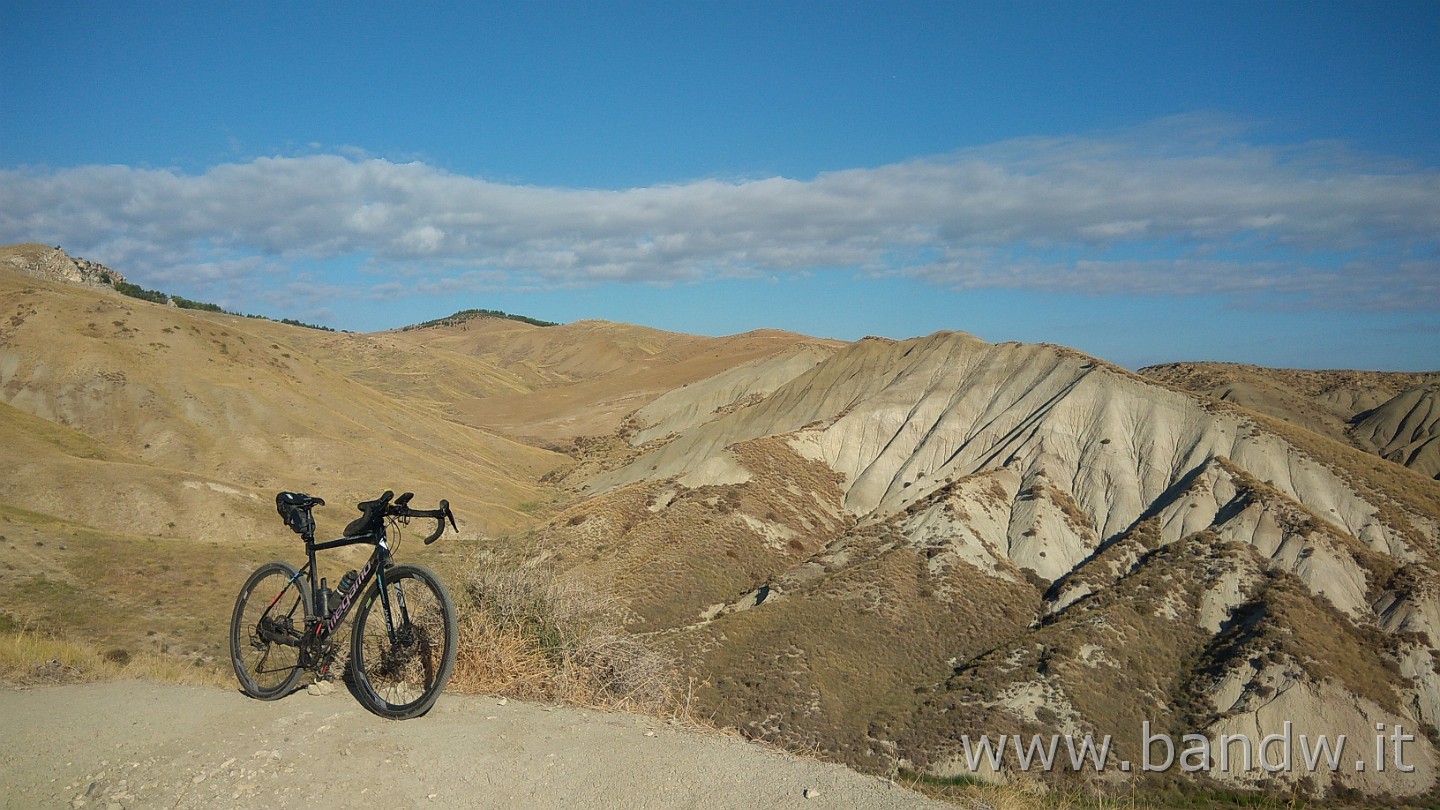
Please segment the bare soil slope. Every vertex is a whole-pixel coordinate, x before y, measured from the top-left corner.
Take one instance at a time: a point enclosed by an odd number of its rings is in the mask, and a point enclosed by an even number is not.
[[[1440,478],[1440,382],[1431,382],[1407,389],[1379,406],[1356,415],[1352,420],[1349,434],[1363,446],[1370,448],[1383,457],[1433,478]]]

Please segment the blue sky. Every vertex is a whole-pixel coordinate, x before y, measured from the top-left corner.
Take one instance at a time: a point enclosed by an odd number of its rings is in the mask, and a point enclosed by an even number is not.
[[[712,335],[772,326],[841,339],[961,329],[988,339],[1060,342],[1131,367],[1173,360],[1220,360],[1300,367],[1440,369],[1440,3],[565,3],[277,4],[0,2],[0,243],[43,241],[110,265],[141,284],[239,309],[359,330],[393,327],[476,306],[559,320],[605,318]]]

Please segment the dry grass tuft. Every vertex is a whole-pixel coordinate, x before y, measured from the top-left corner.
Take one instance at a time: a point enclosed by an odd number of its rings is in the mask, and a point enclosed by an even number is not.
[[[451,687],[461,692],[503,694],[520,698],[554,700],[610,708],[665,712],[672,706],[674,668],[670,659],[643,640],[622,630],[619,604],[572,581],[559,578],[549,566],[529,565],[517,567],[476,567],[459,595],[460,643]]]
[[[141,678],[170,684],[221,685],[233,682],[233,676],[195,660],[146,652],[134,653],[118,649],[107,650],[88,642],[40,634],[25,630],[10,630],[0,634],[0,682],[21,686],[90,682],[130,678]]]

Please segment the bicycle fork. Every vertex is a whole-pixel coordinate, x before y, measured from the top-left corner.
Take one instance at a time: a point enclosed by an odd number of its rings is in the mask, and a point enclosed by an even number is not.
[[[385,574],[383,566],[378,572],[378,584],[387,630],[387,634],[393,649],[401,645],[402,640],[397,634],[389,591],[385,581]],[[407,630],[409,626],[408,614],[403,593],[403,586],[397,581],[395,594],[400,613],[400,626],[402,630]]]

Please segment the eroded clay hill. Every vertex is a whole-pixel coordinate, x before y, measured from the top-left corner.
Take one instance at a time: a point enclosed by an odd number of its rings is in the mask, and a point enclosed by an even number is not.
[[[1356,415],[1352,421],[1350,433],[1357,441],[1385,458],[1410,468],[1424,475],[1440,479],[1440,382],[1431,382],[1407,389],[1379,406]]]
[[[1173,363],[1140,369],[1140,374],[1176,388],[1242,406],[1374,453],[1433,478],[1440,475],[1440,429],[1436,395],[1440,388],[1440,372],[1307,371],[1218,363]]]
[[[1435,557],[1440,526],[1440,483],[1346,445],[1230,404],[1196,398],[1070,350],[1044,345],[990,344],[958,332],[905,341],[866,340],[823,357],[770,361],[741,381],[724,374],[657,399],[635,416],[636,457],[584,483],[591,497],[551,522],[550,542],[579,559],[574,570],[628,597],[638,629],[668,640],[687,661],[706,707],[757,737],[829,750],[860,767],[885,770],[898,764],[946,775],[963,769],[960,734],[1113,733],[1118,754],[1138,760],[1141,722],[1170,734],[1279,733],[1286,720],[1300,733],[1361,735],[1377,723],[1433,729],[1440,706],[1440,679],[1432,637],[1440,611]],[[1306,786],[1413,795],[1432,789],[1437,777],[1436,740],[1421,735],[1407,752],[1416,771],[1317,773]],[[1211,772],[1217,781],[1249,786],[1302,775],[1241,771]]]

